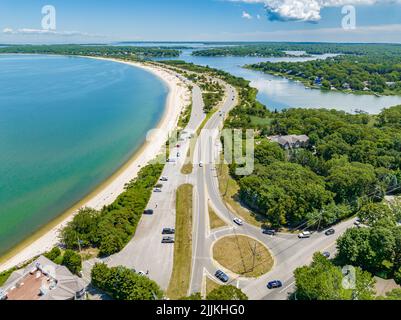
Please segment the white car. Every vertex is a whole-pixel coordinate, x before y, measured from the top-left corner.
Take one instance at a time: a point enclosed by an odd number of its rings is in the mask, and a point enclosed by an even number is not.
[[[302,239],[306,239],[311,237],[312,233],[308,231],[305,231],[303,232],[298,235],[298,238]]]
[[[244,226],[242,225],[244,224],[242,220],[238,218],[236,218],[232,221],[235,221],[233,222],[240,226]]]

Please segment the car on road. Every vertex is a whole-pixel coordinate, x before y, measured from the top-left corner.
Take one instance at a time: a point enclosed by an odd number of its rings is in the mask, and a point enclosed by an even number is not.
[[[138,275],[143,276],[147,276],[147,274],[145,272],[141,271],[137,272]]]
[[[167,177],[163,177],[159,180],[163,182],[167,182],[168,180],[168,178]]]
[[[311,237],[312,233],[308,231],[305,231],[303,232],[298,235],[298,238],[302,239],[306,239]]]
[[[277,289],[282,287],[283,285],[281,281],[277,280],[273,281],[272,281],[267,284],[267,288],[271,290],[272,289]]]
[[[201,160],[199,163],[199,167],[203,167],[203,162]]]
[[[166,235],[170,235],[175,234],[175,229],[171,228],[164,228],[162,232],[162,234]]]
[[[162,189],[160,188],[155,188],[154,191],[156,193],[161,193],[162,191]]]
[[[330,236],[335,234],[336,233],[335,229],[330,229],[326,231],[325,234],[326,236]]]
[[[175,243],[175,241],[173,237],[163,237],[162,242],[162,243],[166,244],[170,244]]]
[[[325,258],[329,259],[331,255],[329,252],[324,252],[322,253]]]
[[[244,222],[240,219],[239,218],[235,218],[234,220],[233,218],[233,222],[239,226],[243,226]]]
[[[168,159],[167,162],[170,163],[174,163],[177,161],[174,159]]]
[[[218,270],[217,272],[216,270],[215,277],[224,283],[226,283],[230,280],[229,279],[228,275],[223,272],[224,271]]]
[[[150,209],[148,209],[144,211],[144,214],[147,215],[153,215],[154,214],[154,210]]]
[[[263,234],[269,235],[271,236],[275,236],[277,233],[277,231],[272,229],[263,229]]]

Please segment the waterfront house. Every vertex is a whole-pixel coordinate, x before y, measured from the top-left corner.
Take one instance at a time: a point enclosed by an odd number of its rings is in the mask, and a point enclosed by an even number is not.
[[[87,284],[80,278],[74,275],[64,266],[58,265],[41,255],[39,258],[24,268],[13,272],[0,291],[3,300],[82,300],[85,296]]]

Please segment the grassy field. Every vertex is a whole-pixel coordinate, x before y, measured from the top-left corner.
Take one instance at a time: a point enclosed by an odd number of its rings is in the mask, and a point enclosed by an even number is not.
[[[217,229],[228,225],[221,219],[218,216],[213,209],[209,206],[208,211],[209,211],[210,227],[213,231],[213,229]]]
[[[214,290],[219,288],[220,287],[222,286],[216,282],[208,277],[206,277],[206,295],[207,295]]]
[[[219,189],[222,196],[227,206],[238,216],[248,223],[257,227],[261,227],[268,222],[266,219],[259,215],[251,212],[242,206],[239,201],[238,197],[239,187],[236,181],[230,176],[229,171],[229,167],[225,164],[217,166],[219,177]]]
[[[216,261],[225,268],[241,276],[254,278],[265,274],[273,268],[274,261],[268,249],[261,243],[251,238],[244,236],[231,236],[220,239],[213,247],[213,256]]]
[[[186,184],[179,187],[177,191],[176,208],[176,229],[174,255],[174,265],[173,272],[167,292],[167,296],[173,300],[185,297],[188,293],[190,283],[192,260],[192,222],[193,212],[192,211],[193,185]]]

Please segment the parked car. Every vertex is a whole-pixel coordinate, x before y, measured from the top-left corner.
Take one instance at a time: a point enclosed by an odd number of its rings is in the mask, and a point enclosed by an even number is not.
[[[174,163],[177,161],[174,159],[168,159],[167,162],[170,163]]]
[[[298,235],[298,238],[302,239],[306,239],[311,237],[312,234],[310,233],[312,232],[306,231],[303,232]]]
[[[228,275],[223,272],[224,271],[218,270],[215,274],[216,278],[217,278],[224,283],[226,283],[230,280],[229,279]]]
[[[323,254],[322,252],[323,256],[327,258],[327,259],[330,258],[331,254],[328,252],[323,252]]]
[[[170,234],[175,234],[175,229],[169,228],[164,228],[162,232],[162,234],[167,234],[172,235]]]
[[[144,212],[145,215],[153,215],[154,214],[154,210],[150,209],[146,210]]]
[[[162,191],[162,189],[160,188],[155,188],[154,191],[156,193],[161,193]]]
[[[272,236],[275,236],[277,232],[276,230],[270,229],[264,229],[263,231],[263,235],[264,234]]]
[[[336,233],[335,229],[330,229],[326,231],[325,234],[326,236],[330,236],[335,234]]]
[[[172,237],[163,237],[162,242],[162,243],[167,244],[171,244],[175,242],[174,238]]]
[[[162,177],[160,180],[160,181],[167,182],[168,180],[168,178],[166,177]]]
[[[242,220],[238,218],[234,218],[236,219],[233,219],[233,222],[239,226],[243,226],[243,224],[244,224]]]
[[[277,280],[273,281],[272,281],[267,284],[267,288],[271,290],[272,289],[277,289],[282,287],[283,285],[281,281]]]

